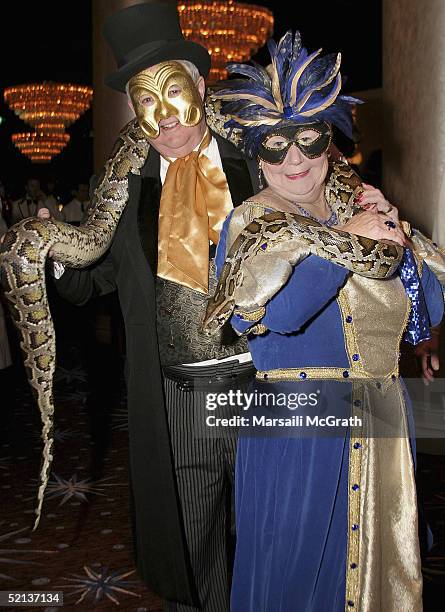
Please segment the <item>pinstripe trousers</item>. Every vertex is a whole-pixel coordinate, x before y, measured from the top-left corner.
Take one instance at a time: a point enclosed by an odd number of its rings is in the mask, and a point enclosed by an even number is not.
[[[233,430],[225,433],[220,429],[214,438],[209,436],[205,426],[205,404],[207,393],[215,388],[200,385],[187,389],[179,382],[165,377],[164,382],[166,406],[179,496],[186,539],[200,607],[166,602],[165,609],[169,612],[194,612],[200,610],[207,612],[228,612],[230,599],[229,586],[229,572],[233,561],[229,557],[231,505],[236,447],[236,434]],[[254,370],[251,364],[239,365],[236,361],[236,367],[231,366],[232,377],[239,371],[253,375]],[[215,367],[221,372],[221,366],[206,366],[206,379],[215,382]],[[230,385],[231,389],[246,388],[246,375],[240,385],[235,377]],[[218,390],[229,390],[227,386]]]

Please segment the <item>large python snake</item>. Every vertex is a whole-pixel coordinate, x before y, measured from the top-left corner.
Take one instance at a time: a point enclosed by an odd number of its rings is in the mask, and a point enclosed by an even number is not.
[[[310,254],[315,254],[347,268],[352,272],[373,278],[382,279],[392,276],[401,262],[404,250],[394,243],[378,241],[324,226],[312,219],[294,213],[274,211],[266,213],[250,222],[239,234],[229,249],[214,295],[209,301],[203,324],[204,333],[211,334],[217,331],[230,317],[236,306],[242,308],[247,314],[259,312],[266,303],[287,281],[295,265]],[[327,178],[325,194],[341,225],[361,208],[354,206],[354,199],[362,188],[360,179],[346,163],[334,162],[330,167],[330,172]]]
[[[149,144],[136,120],[132,120],[122,131],[100,178],[87,219],[79,228],[58,221],[29,218],[18,223],[8,231],[0,248],[0,263],[1,281],[12,312],[14,321],[20,333],[28,379],[37,399],[42,422],[43,457],[40,472],[34,529],[38,526],[52,462],[54,401],[53,396],[53,377],[56,365],[55,332],[49,308],[45,284],[45,263],[50,251],[54,260],[73,268],[83,268],[99,259],[110,246],[118,223],[128,200],[128,173],[139,174],[147,158]],[[234,244],[221,276],[216,294],[210,303],[207,318],[208,328],[221,324],[230,317],[235,289],[242,283],[240,252],[247,258],[262,251],[262,246],[267,239],[269,254],[273,254],[275,247],[297,240],[304,251],[315,252],[368,274],[380,278],[390,275],[399,262],[401,252],[396,247],[323,228],[313,221],[290,214],[272,213],[250,224],[242,233]],[[331,175],[330,187],[336,194],[339,214],[357,187],[356,180],[346,165],[339,165]]]
[[[37,498],[36,516],[33,529],[37,527],[40,520],[44,495],[48,481],[52,462],[54,401],[53,396],[53,379],[56,363],[55,333],[47,298],[45,282],[45,262],[50,250],[54,260],[71,267],[82,268],[94,262],[104,254],[110,245],[119,220],[128,200],[128,173],[138,174],[147,157],[149,145],[136,120],[131,120],[120,133],[111,156],[105,166],[94,195],[91,208],[86,222],[78,228],[54,220],[26,219],[13,226],[7,233],[0,248],[1,281],[8,299],[15,324],[19,330],[28,379],[37,399],[42,422],[43,456]]]

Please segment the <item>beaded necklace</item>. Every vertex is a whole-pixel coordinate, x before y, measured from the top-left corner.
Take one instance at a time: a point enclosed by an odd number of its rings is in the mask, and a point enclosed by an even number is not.
[[[299,205],[295,204],[299,212],[305,217],[310,218],[325,226],[330,227],[334,225],[338,225],[338,218],[336,212],[332,210],[330,217],[327,219],[322,219],[311,214],[305,209]]]

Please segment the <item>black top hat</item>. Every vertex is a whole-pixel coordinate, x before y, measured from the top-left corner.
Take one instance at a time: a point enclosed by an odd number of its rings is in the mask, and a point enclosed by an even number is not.
[[[103,27],[103,34],[110,46],[115,57],[118,69],[105,79],[105,83],[114,89],[124,92],[127,83],[135,74],[160,62],[171,60],[187,60],[195,64],[203,76],[207,77],[210,68],[211,60],[208,51],[201,45],[184,39],[181,29],[176,5],[161,3],[142,3],[125,8],[109,16],[105,21]]]

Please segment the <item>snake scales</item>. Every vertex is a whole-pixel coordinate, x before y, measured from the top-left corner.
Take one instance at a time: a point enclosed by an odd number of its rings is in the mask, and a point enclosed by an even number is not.
[[[45,263],[48,253],[52,251],[54,260],[74,268],[82,268],[92,263],[105,253],[111,242],[117,225],[128,199],[128,173],[138,174],[147,157],[149,145],[137,122],[133,120],[121,131],[111,156],[106,164],[93,198],[92,206],[86,222],[79,228],[49,219],[45,220],[29,218],[18,223],[8,231],[0,248],[1,281],[11,308],[14,321],[21,335],[21,343],[28,379],[36,395],[42,422],[43,457],[40,473],[34,529],[38,526],[41,514],[44,494],[48,482],[52,460],[54,403],[53,396],[53,378],[56,362],[55,332],[49,308],[45,284]]]
[[[49,308],[45,285],[45,263],[50,250],[54,260],[74,268],[82,268],[96,261],[108,248],[128,199],[128,173],[139,174],[148,154],[149,145],[136,120],[132,120],[122,131],[100,178],[86,222],[78,228],[56,221],[30,218],[17,224],[8,231],[0,248],[1,281],[12,310],[14,321],[21,335],[21,343],[29,382],[35,393],[42,421],[43,458],[40,473],[34,529],[38,526],[52,462],[54,401],[53,396],[53,379],[56,363],[55,332]],[[313,252],[380,278],[390,275],[400,259],[400,250],[395,247],[322,228],[316,222],[290,214],[272,213],[252,222],[239,236],[229,254],[215,296],[209,304],[206,323],[207,329],[222,325],[233,309],[235,289],[242,284],[241,260],[261,251],[261,245],[267,240],[269,250],[273,251],[274,245],[285,244],[291,239],[299,241],[301,253]],[[338,165],[332,174],[329,184],[335,194],[340,214],[358,185],[357,180],[345,165]]]
[[[291,273],[294,265],[310,254],[315,254],[345,267],[351,271],[368,277],[384,279],[393,275],[402,259],[403,249],[394,243],[385,243],[324,226],[313,219],[292,213],[275,211],[266,213],[250,222],[239,234],[230,248],[220,275],[215,293],[208,303],[203,325],[204,333],[213,334],[230,318],[236,306],[241,307],[247,315],[261,312],[261,308],[285,284]],[[354,198],[362,189],[360,180],[349,166],[339,161],[331,164],[325,192],[326,197],[341,224],[361,209],[353,205]]]

